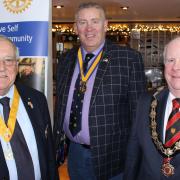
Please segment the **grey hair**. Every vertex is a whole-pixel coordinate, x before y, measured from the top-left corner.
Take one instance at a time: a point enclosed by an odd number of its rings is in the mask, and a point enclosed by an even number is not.
[[[13,43],[13,41],[8,38],[8,37],[1,34],[0,35],[0,41],[5,40],[3,41],[8,41],[12,46],[15,52],[15,55],[17,57],[15,57],[17,61],[19,58],[19,50],[17,46]]]
[[[167,43],[164,48],[163,54],[164,64],[166,63],[166,55],[168,46],[174,41],[178,40],[178,38],[180,42],[180,36],[178,35],[176,36]]]
[[[78,17],[78,13],[83,9],[91,8],[95,8],[101,10],[103,13],[105,19],[106,19],[106,15],[105,10],[101,5],[95,2],[88,2],[86,3],[81,3],[77,9],[75,15],[75,19],[76,21]]]

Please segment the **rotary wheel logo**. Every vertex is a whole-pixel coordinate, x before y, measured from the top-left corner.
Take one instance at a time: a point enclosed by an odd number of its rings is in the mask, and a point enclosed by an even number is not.
[[[21,13],[31,5],[32,1],[33,0],[4,0],[3,3],[5,7],[9,12],[16,13],[16,14]]]

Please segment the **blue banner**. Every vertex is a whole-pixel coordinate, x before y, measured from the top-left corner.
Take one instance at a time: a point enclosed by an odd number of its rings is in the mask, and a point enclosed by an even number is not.
[[[10,38],[18,47],[20,52],[20,56],[48,56],[48,22],[46,21],[32,21],[30,22],[22,22],[4,23],[0,23],[0,34],[3,34]]]
[[[51,38],[49,28],[49,21],[51,4],[51,0],[45,0],[41,1],[37,0],[14,1],[6,0],[0,0],[0,18],[1,16],[0,25],[0,34],[6,36],[13,41],[16,46],[18,47],[20,55],[19,62],[19,69],[18,67],[19,72],[17,80],[18,80],[29,86],[41,91],[47,94],[47,87],[49,86],[49,82],[48,78],[52,76],[52,71],[49,70],[52,64],[51,57],[50,58],[51,53],[49,45],[49,41],[51,41]]]

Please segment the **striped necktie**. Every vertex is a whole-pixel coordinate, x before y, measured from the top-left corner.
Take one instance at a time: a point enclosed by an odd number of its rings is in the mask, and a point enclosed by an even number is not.
[[[175,98],[177,99],[173,99],[172,103],[173,105],[172,111],[169,117],[168,122],[166,127],[165,144],[166,147],[170,147],[174,145],[180,138],[180,110],[179,112],[180,104],[180,98]]]

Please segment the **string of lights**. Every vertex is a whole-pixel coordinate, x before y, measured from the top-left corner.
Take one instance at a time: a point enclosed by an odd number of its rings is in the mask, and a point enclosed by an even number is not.
[[[128,34],[129,33],[132,31],[140,31],[144,32],[157,31],[163,31],[176,32],[180,32],[180,23],[178,24],[143,24],[121,24],[115,23],[113,24],[109,24],[108,27],[107,31],[110,33],[113,32],[117,33],[121,33],[124,32]],[[53,24],[52,28],[52,32],[57,32],[64,33],[75,34],[73,27],[73,24]]]

